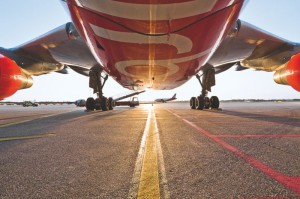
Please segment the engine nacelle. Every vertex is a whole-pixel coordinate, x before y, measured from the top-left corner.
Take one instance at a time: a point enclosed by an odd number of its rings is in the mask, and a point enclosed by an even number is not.
[[[0,100],[2,100],[12,95],[17,91],[21,89],[23,89],[31,87],[33,83],[33,80],[30,75],[26,74],[16,63],[16,62],[5,56],[1,54],[0,55]]]
[[[284,68],[275,72],[274,77],[274,81],[279,84],[289,85],[295,89],[296,90],[300,92],[300,53],[294,55]]]

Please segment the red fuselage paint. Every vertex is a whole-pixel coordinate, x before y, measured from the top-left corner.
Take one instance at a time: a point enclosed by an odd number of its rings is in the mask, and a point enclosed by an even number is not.
[[[122,85],[130,89],[171,89],[180,86],[201,70],[236,21],[245,0],[146,0],[142,1],[134,0],[121,0],[115,1],[103,0],[99,1],[95,0],[67,0],[68,6],[72,20],[99,63],[103,66],[106,72]]]

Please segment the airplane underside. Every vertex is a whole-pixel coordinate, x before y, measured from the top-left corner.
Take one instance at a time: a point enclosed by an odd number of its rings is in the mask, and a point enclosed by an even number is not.
[[[214,68],[207,68],[205,65],[230,30],[237,19],[240,11],[243,5],[243,1],[236,1],[226,0],[221,1],[215,0],[179,1],[160,1],[145,3],[140,3],[136,1],[73,1],[69,0],[68,6],[74,23],[80,33],[87,42],[89,47],[100,64],[101,68],[123,86],[130,89],[136,90],[153,89],[162,90],[175,88],[183,84],[200,71],[212,70]],[[91,106],[87,105],[87,109],[93,109],[93,104],[97,104],[98,98],[107,100],[102,95],[102,91],[101,74],[98,74],[98,78],[91,78],[94,91],[98,93],[97,100],[88,99],[86,104],[92,104]],[[202,96],[207,98],[207,88],[202,86]],[[205,75],[206,78],[214,78],[214,72],[209,76]],[[120,11],[121,8],[126,9],[128,13]],[[92,71],[92,75],[97,74]]]
[[[68,7],[75,25],[80,33],[87,42],[89,47],[105,71],[118,82],[126,88],[137,90],[152,89],[162,90],[175,88],[183,84],[200,71],[213,54],[220,43],[226,36],[237,19],[238,15],[243,4],[243,0],[233,3],[229,0],[221,1],[214,0],[180,1],[156,1],[156,3],[138,3],[138,1],[117,1],[93,1],[68,1]],[[121,8],[127,9],[130,14],[126,14],[120,11]],[[129,11],[135,11],[136,13],[132,13]]]

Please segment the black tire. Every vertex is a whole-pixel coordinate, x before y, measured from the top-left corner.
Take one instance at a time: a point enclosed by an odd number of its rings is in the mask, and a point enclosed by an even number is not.
[[[191,97],[190,101],[190,105],[191,109],[196,109],[196,97]]]
[[[95,102],[94,98],[91,97],[87,99],[86,104],[86,109],[90,111],[93,111],[95,108]]]
[[[109,101],[106,97],[102,97],[101,101],[101,105],[102,111],[106,111],[109,110]]]
[[[100,98],[96,98],[95,101],[94,109],[95,108],[97,110],[101,110],[101,102]]]
[[[109,110],[113,110],[114,105],[114,101],[113,98],[109,97],[108,99],[109,103]]]
[[[219,103],[220,105],[219,100],[217,96],[212,96],[210,99],[210,105],[212,109],[218,109],[219,107]]]
[[[209,97],[204,97],[204,105],[205,103],[204,107],[205,109],[209,109],[210,107],[210,101]]]
[[[205,105],[205,101],[203,95],[202,97],[201,95],[197,97],[196,100],[196,109],[199,110],[203,110]]]

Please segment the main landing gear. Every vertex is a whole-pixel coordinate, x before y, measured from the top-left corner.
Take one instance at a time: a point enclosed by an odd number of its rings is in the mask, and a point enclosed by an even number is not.
[[[103,96],[103,88],[108,78],[108,75],[102,76],[103,69],[99,66],[95,66],[91,68],[89,76],[90,76],[89,82],[89,86],[94,89],[94,93],[97,93],[97,98],[95,99],[91,97],[86,100],[86,109],[90,111],[97,110],[107,111],[108,110],[113,110],[114,105],[115,107],[115,103],[114,101],[111,97],[109,98]]]
[[[211,68],[203,72],[202,78],[202,82],[200,75],[197,74],[196,77],[198,80],[202,88],[201,95],[196,97],[192,97],[190,100],[190,105],[191,109],[195,109],[200,110],[212,108],[210,109],[218,109],[219,107],[219,100],[217,96],[212,96],[211,98],[207,97],[207,91],[211,91],[211,87],[215,85],[215,70],[212,68]]]

